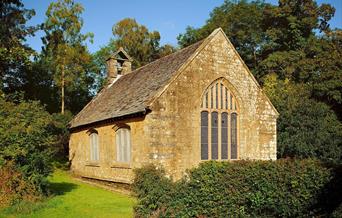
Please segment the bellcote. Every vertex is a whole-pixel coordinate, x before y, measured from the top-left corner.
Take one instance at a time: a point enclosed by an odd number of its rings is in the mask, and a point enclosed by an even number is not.
[[[107,79],[110,84],[115,81],[115,79],[119,78],[120,76],[125,75],[131,72],[131,64],[133,60],[126,52],[121,46],[118,51],[113,54],[109,57],[108,57],[106,61],[107,65]]]

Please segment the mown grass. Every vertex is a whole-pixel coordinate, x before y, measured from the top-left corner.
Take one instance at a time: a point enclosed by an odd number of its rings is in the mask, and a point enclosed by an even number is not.
[[[50,179],[53,196],[46,199],[40,202],[32,203],[22,203],[0,211],[0,217],[37,217],[41,218],[48,217],[50,218],[55,217],[61,218],[78,217],[133,217],[133,212],[134,198],[122,194],[116,193],[96,187],[73,180],[69,174],[65,171],[57,170]]]

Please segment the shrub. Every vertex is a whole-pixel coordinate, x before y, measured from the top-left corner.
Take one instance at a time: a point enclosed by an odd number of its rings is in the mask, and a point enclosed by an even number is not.
[[[55,142],[55,138],[51,132],[51,117],[38,102],[29,102],[21,101],[16,103],[10,102],[0,98],[0,167],[3,173],[7,172],[6,168],[10,162],[15,168],[15,172],[21,173],[17,179],[14,176],[9,178],[9,182],[14,182],[18,180],[18,178],[22,178],[26,184],[33,185],[38,194],[47,194],[47,182],[46,178],[52,170],[51,166],[52,146]]]
[[[153,165],[148,165],[143,168],[135,170],[135,177],[133,185],[133,191],[135,192],[139,202],[134,208],[138,216],[145,217],[155,216],[165,210],[164,206],[167,202],[171,200],[170,195],[172,191],[172,183],[171,179],[165,177],[165,171],[160,167],[156,167]]]
[[[276,161],[251,161],[223,162],[204,162],[197,168],[190,170],[184,178],[174,183],[166,179],[162,171],[156,171],[152,166],[138,170],[137,178],[134,185],[138,199],[138,203],[135,209],[136,216],[146,217],[154,214],[160,217],[224,217],[229,216],[236,217],[240,216],[245,217],[287,217],[310,216],[331,213],[326,207],[331,203],[326,196],[329,192],[328,187],[338,187],[330,185],[333,179],[338,177],[332,169],[312,160],[300,160],[285,159]]]
[[[22,200],[29,201],[34,201],[39,198],[39,194],[36,189],[35,185],[24,179],[22,174],[18,170],[17,171],[13,162],[8,162],[0,168],[0,208],[8,206],[16,203]]]

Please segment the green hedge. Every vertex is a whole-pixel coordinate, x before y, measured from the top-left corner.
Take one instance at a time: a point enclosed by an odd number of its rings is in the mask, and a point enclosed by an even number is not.
[[[197,168],[193,169],[180,181],[174,182],[167,178],[163,170],[150,165],[141,169],[136,170],[136,178],[132,188],[137,193],[138,202],[134,212],[137,217],[148,217],[152,216],[163,217],[225,217],[229,216],[254,217],[302,217],[318,215],[327,215],[336,214],[335,209],[341,204],[341,170],[337,167],[329,167],[312,160],[294,160],[288,159],[275,161],[255,161],[215,162],[211,161],[203,163]]]

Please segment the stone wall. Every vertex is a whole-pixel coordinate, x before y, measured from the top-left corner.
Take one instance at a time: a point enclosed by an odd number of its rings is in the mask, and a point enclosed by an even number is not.
[[[145,144],[143,128],[143,122],[144,118],[137,119],[126,120],[125,123],[130,126],[131,132],[131,144],[132,142],[131,151],[131,163],[129,164],[120,163],[116,161],[116,148],[115,127],[117,123],[112,123],[104,125],[92,126],[98,132],[99,142],[99,162],[90,162],[90,144],[88,130],[86,129],[72,133],[70,137],[69,150],[69,158],[72,162],[71,169],[72,172],[79,176],[97,179],[112,181],[120,183],[131,183],[133,178],[133,170],[131,169],[141,167],[140,160],[140,154],[144,153],[142,145]]]
[[[239,106],[238,127],[238,159],[253,159],[272,160],[276,159],[276,123],[277,113],[233,48],[221,30],[204,46],[200,47],[200,51],[152,103],[151,108],[152,112],[148,114],[144,118],[127,120],[124,122],[131,127],[132,159],[130,166],[123,166],[115,162],[116,157],[115,144],[115,132],[112,127],[115,123],[94,127],[98,132],[100,140],[100,162],[95,164],[89,162],[89,142],[88,135],[85,130],[73,133],[70,140],[70,157],[72,161],[72,170],[79,175],[118,182],[131,182],[133,178],[133,169],[148,163],[162,164],[166,170],[167,174],[178,180],[184,174],[186,169],[192,168],[200,163],[200,107],[203,93],[209,85],[218,79],[223,78],[227,86],[237,99]]]
[[[146,117],[145,132],[150,139],[150,157],[154,158],[155,162],[163,163],[169,175],[173,175],[176,179],[180,178],[184,173],[186,169],[196,166],[201,162],[200,157],[200,107],[203,93],[209,85],[219,78],[224,78],[228,87],[235,95],[239,104],[239,127],[238,131],[239,143],[238,151],[239,159],[261,159],[263,160],[276,159],[276,121],[277,113],[267,98],[263,93],[256,81],[241,60],[232,46],[226,39],[224,34],[219,32],[198,54],[184,70],[177,77],[154,102],[152,108],[152,113]]]

